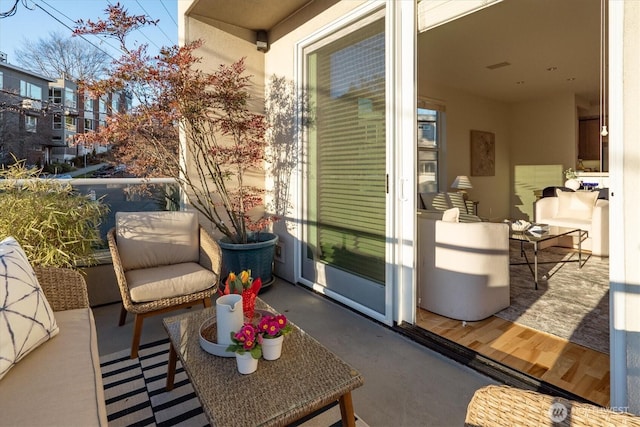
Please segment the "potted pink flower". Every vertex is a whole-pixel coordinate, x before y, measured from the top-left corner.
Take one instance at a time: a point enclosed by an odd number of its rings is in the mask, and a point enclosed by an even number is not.
[[[231,332],[231,339],[232,343],[225,350],[234,352],[236,356],[237,366],[240,373],[245,374],[249,374],[253,372],[257,369],[258,360],[262,355],[262,347],[263,339],[262,335],[254,325],[250,323],[245,323],[239,331],[235,332]]]
[[[276,315],[267,315],[263,316],[258,324],[258,330],[263,337],[262,344],[262,354],[265,360],[275,360],[279,358],[281,354],[283,340],[285,335],[289,333],[292,329],[286,317],[281,314]]]

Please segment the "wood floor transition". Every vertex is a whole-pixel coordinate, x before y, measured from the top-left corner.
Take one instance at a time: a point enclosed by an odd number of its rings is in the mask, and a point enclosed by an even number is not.
[[[578,345],[559,337],[510,322],[494,316],[482,321],[465,323],[447,318],[418,308],[417,326],[464,346],[505,365],[580,396],[604,407],[609,406],[610,392],[610,376],[609,355]]]

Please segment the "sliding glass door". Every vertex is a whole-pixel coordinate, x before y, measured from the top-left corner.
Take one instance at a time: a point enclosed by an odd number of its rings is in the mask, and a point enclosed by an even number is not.
[[[386,167],[385,32],[384,14],[380,12],[369,16],[320,40],[304,49],[305,77],[311,115],[305,142],[306,158],[304,176],[304,223],[302,257],[302,277],[315,285],[379,313],[385,312],[386,243],[386,230],[387,176]]]

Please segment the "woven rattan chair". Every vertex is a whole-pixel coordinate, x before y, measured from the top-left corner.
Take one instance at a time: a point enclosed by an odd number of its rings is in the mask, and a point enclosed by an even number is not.
[[[608,427],[629,426],[640,427],[640,418],[623,412],[618,412],[593,405],[506,386],[489,385],[476,391],[468,407],[464,426],[472,427],[546,426],[563,427]]]
[[[116,226],[109,231],[107,236],[115,272],[123,303],[119,321],[120,326],[125,324],[127,312],[135,315],[134,328],[131,349],[131,358],[137,357],[144,318],[200,304],[206,307],[211,306],[211,298],[217,291],[221,268],[222,255],[218,245],[197,221],[197,217],[194,213],[184,212],[117,212],[116,217]],[[184,236],[180,235],[184,228],[184,223],[194,221],[193,238],[194,242],[184,242]],[[185,259],[185,252],[191,252],[193,247],[192,243],[196,245],[195,259]],[[207,282],[206,287],[202,285],[203,276]],[[194,288],[196,282],[200,282],[198,288]],[[154,299],[155,294],[163,296]],[[190,288],[192,292],[183,292]]]
[[[40,285],[53,311],[62,311],[89,307],[89,303],[87,289],[85,281],[82,275],[76,271],[64,268],[32,266]]]

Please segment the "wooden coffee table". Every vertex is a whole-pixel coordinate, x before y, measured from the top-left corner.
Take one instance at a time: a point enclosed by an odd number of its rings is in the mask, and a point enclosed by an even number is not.
[[[167,383],[167,389],[172,390],[177,358],[181,362],[201,403],[205,414],[212,426],[240,425],[245,426],[265,426],[286,425],[339,400],[343,425],[355,427],[355,419],[351,391],[364,383],[363,377],[353,368],[295,325],[292,332],[285,336],[281,358],[274,361],[259,360],[258,371],[248,375],[242,375],[237,371],[235,358],[214,356],[201,349],[199,342],[199,328],[204,321],[215,316],[215,306],[190,313],[163,319],[163,324],[170,338],[170,350]],[[255,309],[276,311],[258,298]]]

